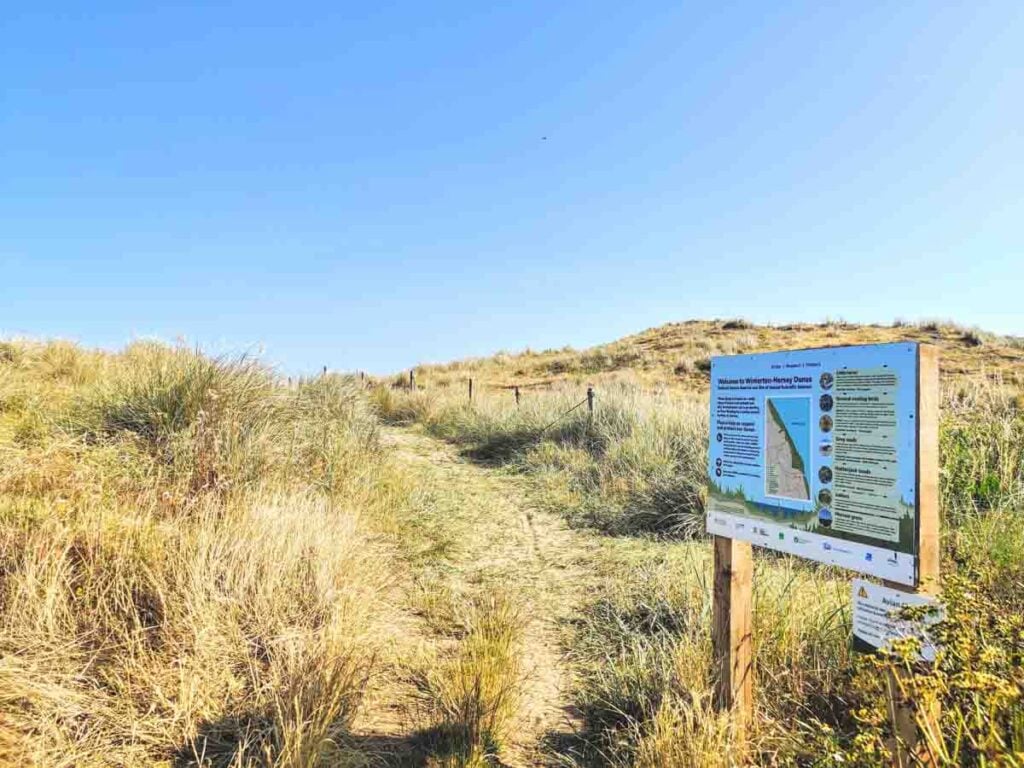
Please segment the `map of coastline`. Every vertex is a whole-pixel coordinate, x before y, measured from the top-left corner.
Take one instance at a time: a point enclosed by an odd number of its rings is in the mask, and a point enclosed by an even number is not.
[[[765,494],[769,496],[805,501],[810,499],[810,486],[807,476],[807,458],[809,454],[810,430],[809,422],[810,408],[810,398],[766,398],[767,412],[765,435]]]

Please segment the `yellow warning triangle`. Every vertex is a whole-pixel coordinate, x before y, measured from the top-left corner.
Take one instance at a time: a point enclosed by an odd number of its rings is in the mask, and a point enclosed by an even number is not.
[[[861,586],[858,592],[858,597],[863,598],[868,598],[868,593],[865,587]]]

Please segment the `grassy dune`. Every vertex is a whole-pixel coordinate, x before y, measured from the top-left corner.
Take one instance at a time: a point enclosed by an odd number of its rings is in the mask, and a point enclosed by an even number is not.
[[[702,364],[668,369],[663,358],[616,357],[612,346],[584,352],[532,353],[417,368],[417,392],[384,386],[372,394],[384,419],[421,425],[429,434],[454,442],[473,460],[527,474],[536,482],[535,501],[567,516],[574,525],[613,534],[603,565],[605,577],[581,608],[568,644],[577,672],[576,703],[585,716],[576,758],[579,765],[729,765],[744,759],[766,764],[885,764],[891,747],[884,665],[907,666],[897,658],[877,666],[849,654],[849,579],[843,572],[766,553],[757,556],[756,637],[758,676],[758,726],[751,755],[736,755],[729,738],[729,723],[710,709],[710,564],[707,544],[679,540],[701,535],[707,430],[706,373]],[[1021,358],[1018,342],[937,324],[879,329],[826,325],[785,336],[790,347],[809,335],[844,342],[920,338],[938,341],[948,354],[944,368],[941,476],[945,574],[948,584],[947,654],[934,671],[912,675],[908,684],[917,700],[936,698],[944,704],[943,731],[927,742],[935,761],[948,766],[1024,761],[1023,653],[1024,647],[1024,538],[1024,407],[1018,370],[1006,365]],[[709,352],[753,351],[771,343],[780,332],[733,321],[713,324],[715,333],[703,341],[698,333],[710,324],[684,324],[637,337],[653,348],[676,350],[682,328],[688,345]],[[575,406],[591,381],[598,390],[594,418]],[[476,388],[472,404],[463,385],[471,374]],[[522,383],[519,406],[506,386]],[[611,362],[583,377],[597,357]],[[752,343],[735,343],[735,334],[744,334]]]
[[[388,529],[408,494],[396,469],[388,464],[377,441],[377,424],[356,384],[333,377],[284,388],[261,366],[244,358],[213,360],[188,350],[136,343],[117,356],[86,352],[64,343],[13,343],[0,349],[0,764],[49,766],[186,764],[303,766],[360,763],[346,737],[378,655],[375,626],[385,620],[375,602],[387,584],[389,554],[377,533]]]
[[[757,326],[741,319],[724,320],[695,320],[661,326],[603,345],[579,351],[570,347],[542,351],[500,352],[489,358],[473,358],[438,364],[423,364],[417,367],[418,380],[439,387],[449,386],[465,391],[467,377],[475,377],[477,389],[518,385],[526,390],[547,388],[553,385],[591,383],[601,386],[621,380],[633,387],[654,390],[669,388],[685,391],[706,390],[711,356],[840,345],[916,341],[939,347],[944,375],[984,375],[1024,386],[1024,338],[1004,337],[945,321],[908,322],[897,321],[890,325],[860,325],[831,320],[821,324],[796,324],[777,326]]]
[[[890,745],[885,679],[904,660],[856,658],[849,650],[849,574],[765,552],[756,557],[757,726],[746,754],[732,743],[729,718],[710,707],[710,551],[702,531],[707,413],[705,356],[719,351],[925,337],[944,346],[942,449],[943,565],[950,619],[944,627],[946,653],[933,670],[910,669],[904,678],[915,699],[942,701],[942,729],[927,744],[939,765],[1024,765],[1024,414],[1017,342],[947,325],[858,328],[837,324],[782,330],[731,322],[677,324],[594,350],[509,356],[417,369],[418,392],[328,375],[290,387],[255,361],[141,343],[111,355],[60,343],[0,343],[0,764],[23,766],[163,766],[551,765],[572,766],[883,765]],[[598,388],[594,417],[578,406],[590,381]],[[470,374],[477,385],[470,405],[464,387]],[[517,408],[507,384],[523,386]]]

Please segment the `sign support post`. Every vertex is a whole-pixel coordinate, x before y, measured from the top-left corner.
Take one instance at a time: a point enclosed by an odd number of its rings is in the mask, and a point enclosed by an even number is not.
[[[712,635],[716,677],[715,701],[718,709],[734,713],[734,741],[742,748],[753,721],[752,583],[753,571],[752,545],[748,542],[721,536],[714,536],[713,624]]]
[[[940,539],[939,458],[938,452],[940,391],[939,386],[938,349],[921,345],[918,349],[918,382],[917,394],[918,442],[916,459],[918,484],[917,497],[918,586],[915,590],[888,581],[885,585],[904,591],[935,596],[940,592]],[[908,768],[912,765],[933,766],[935,762],[926,742],[921,744],[921,729],[938,736],[941,710],[936,700],[917,702],[916,715],[914,702],[908,700],[905,682],[907,675],[902,672],[891,675],[889,682],[890,714],[898,741],[894,750],[897,767]]]

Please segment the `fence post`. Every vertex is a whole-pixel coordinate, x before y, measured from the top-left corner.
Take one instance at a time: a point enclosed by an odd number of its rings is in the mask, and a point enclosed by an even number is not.
[[[593,420],[594,408],[594,391],[592,386],[588,386],[587,391],[587,395],[588,417],[591,422]]]
[[[471,404],[473,397],[473,378],[469,376],[468,383],[468,399]]]
[[[409,374],[409,390],[416,390],[416,386],[414,369],[410,369]]]
[[[322,375],[326,376],[328,370],[326,365],[324,365],[322,369]]]
[[[518,406],[520,402],[520,393],[519,386],[514,386],[514,394],[517,407]]]

